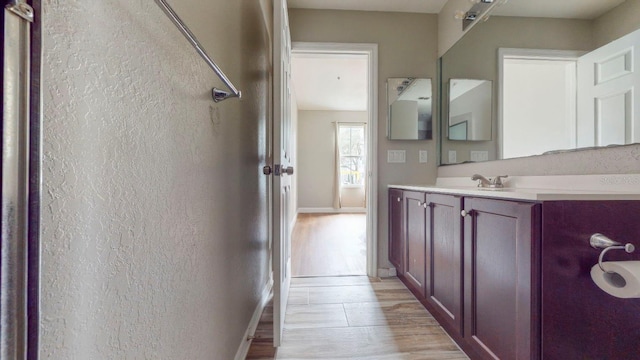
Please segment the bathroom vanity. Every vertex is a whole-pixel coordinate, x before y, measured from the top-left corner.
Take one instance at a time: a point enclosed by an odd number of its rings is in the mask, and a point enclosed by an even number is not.
[[[535,359],[554,360],[577,359],[640,359],[640,298],[620,298],[610,295],[593,282],[591,271],[603,250],[590,247],[590,237],[598,232],[618,242],[640,247],[640,171],[638,167],[639,111],[633,111],[640,103],[639,93],[628,90],[637,85],[638,57],[627,55],[638,51],[640,32],[637,25],[638,1],[598,2],[609,7],[593,12],[587,23],[570,17],[545,18],[524,0],[512,0],[508,2],[476,1],[461,22],[475,23],[439,60],[439,125],[440,165],[459,165],[439,167],[436,186],[389,186],[389,258],[401,279],[472,359]],[[510,177],[508,188],[495,190],[478,189],[468,176],[474,173],[503,171],[530,176]],[[607,250],[605,261],[640,261],[640,251]],[[617,67],[612,76],[603,76],[604,66]],[[629,175],[561,175],[566,174],[617,174]],[[586,1],[575,8],[586,10]],[[616,148],[602,146],[634,144]],[[560,7],[548,13],[560,14]],[[549,69],[546,79],[540,75]],[[596,87],[607,91],[591,91]]]
[[[589,246],[590,235],[600,232],[619,242],[640,245],[640,195],[637,191],[611,192],[584,190],[526,189],[481,190],[461,181],[457,184],[442,186],[389,186],[389,259],[396,268],[398,276],[472,359],[631,359],[640,357],[640,299],[624,299],[611,296],[596,286],[590,277],[590,269],[597,263],[600,251]],[[628,255],[623,251],[609,251],[605,260],[640,260],[640,250]]]

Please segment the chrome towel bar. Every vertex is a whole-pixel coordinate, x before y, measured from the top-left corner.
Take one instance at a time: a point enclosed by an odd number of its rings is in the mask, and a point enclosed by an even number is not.
[[[213,70],[228,88],[232,92],[228,92],[214,87],[212,90],[212,96],[214,101],[217,102],[222,101],[228,98],[233,97],[241,98],[241,91],[237,90],[235,86],[231,82],[223,72],[211,58],[207,54],[194,35],[165,0],[154,0],[161,8],[195,49],[198,53]]]

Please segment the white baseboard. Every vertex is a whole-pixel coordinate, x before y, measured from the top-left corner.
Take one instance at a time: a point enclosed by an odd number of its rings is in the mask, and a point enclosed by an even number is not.
[[[390,267],[392,268],[379,268],[378,271],[378,277],[384,278],[389,277],[393,277],[397,276],[397,272],[395,267]]]
[[[273,284],[272,278],[270,279],[263,290],[260,300],[255,309],[249,324],[241,340],[241,342],[235,357],[234,360],[244,360],[247,355],[251,345],[250,336],[254,335],[261,317],[263,311],[269,300]]]
[[[338,209],[327,207],[327,208],[324,207],[320,208],[298,208],[298,213],[355,213],[366,213],[367,208],[351,207],[345,207]]]

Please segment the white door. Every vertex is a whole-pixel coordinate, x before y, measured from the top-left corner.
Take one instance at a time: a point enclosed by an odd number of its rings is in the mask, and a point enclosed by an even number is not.
[[[273,81],[274,85],[273,150],[274,165],[273,170],[273,240],[274,312],[274,346],[279,346],[281,342],[291,277],[290,224],[289,219],[290,215],[289,202],[292,176],[290,140],[291,134],[291,110],[290,71],[291,45],[287,13],[287,0],[274,0],[274,44],[273,55],[274,72]]]
[[[627,144],[640,142],[640,29],[619,39],[580,57],[578,64],[578,147],[603,146],[614,144]]]

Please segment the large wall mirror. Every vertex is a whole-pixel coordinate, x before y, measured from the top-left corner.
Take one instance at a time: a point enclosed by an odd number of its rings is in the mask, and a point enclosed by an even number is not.
[[[450,164],[513,158],[604,146],[640,143],[640,29],[640,7],[638,0],[581,1],[525,0],[511,0],[491,8],[490,17],[479,16],[476,24],[441,58],[441,105],[440,128],[441,164]],[[471,105],[460,106],[460,89],[479,86],[482,80],[491,95],[488,99],[490,110],[484,112],[489,119],[475,126],[475,132],[483,136],[476,139],[469,136],[474,111]]]
[[[431,79],[411,78],[388,78],[387,83],[388,111],[388,128],[387,135],[390,140],[427,140],[432,139],[433,135],[432,106],[432,84]]]
[[[448,123],[448,140],[471,141],[486,141],[491,140],[492,120],[492,82],[487,80],[467,79],[450,79],[448,89],[449,106]]]

